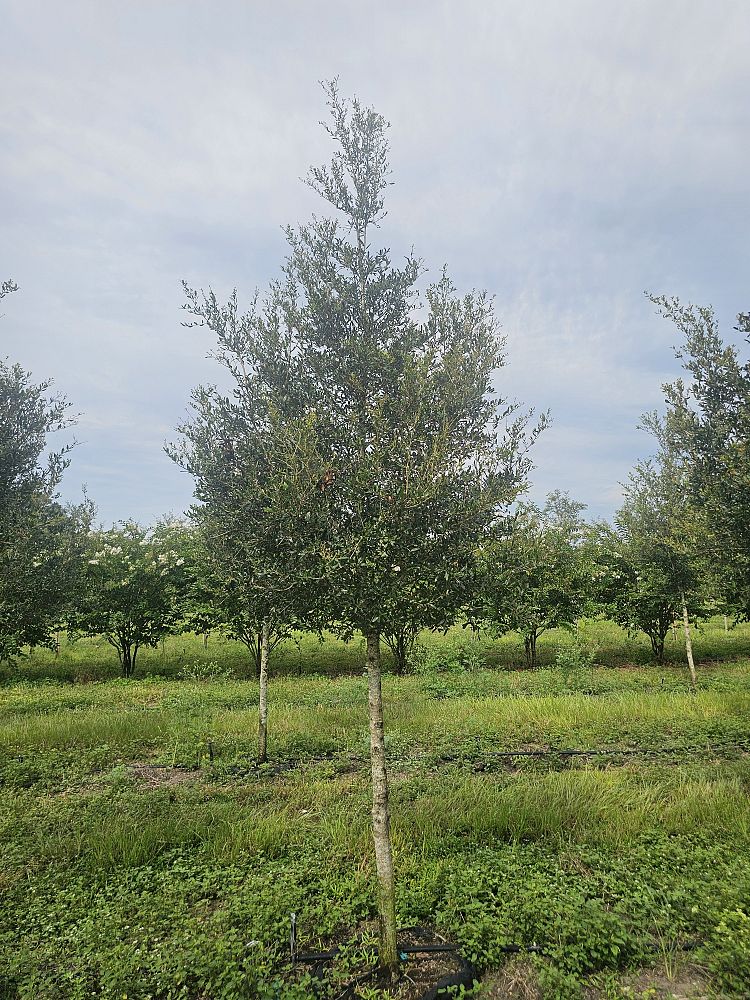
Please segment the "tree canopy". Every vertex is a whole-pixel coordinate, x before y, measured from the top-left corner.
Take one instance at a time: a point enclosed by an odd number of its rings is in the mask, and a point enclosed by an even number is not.
[[[52,393],[52,380],[38,383],[19,365],[0,360],[0,661],[15,656],[26,645],[51,645],[53,632],[76,593],[79,578],[80,558],[92,512],[91,504],[62,505],[57,490],[69,461],[72,442],[55,450],[50,447],[50,437],[74,424],[69,403],[61,395]],[[5,280],[0,287],[0,298],[17,289],[14,282]]]
[[[663,419],[652,415],[646,423],[657,436],[663,455],[674,465],[680,465],[683,487],[690,502],[682,524],[682,533],[693,537],[705,556],[705,570],[712,575],[712,589],[741,616],[750,617],[750,452],[747,445],[750,438],[750,362],[740,360],[739,349],[723,340],[712,308],[681,304],[677,298],[653,298],[661,314],[674,323],[684,338],[676,353],[688,375],[664,386],[667,409]],[[750,315],[739,314],[736,330],[750,336]]]
[[[536,650],[538,637],[550,628],[573,625],[584,612],[590,597],[590,567],[587,557],[585,523],[581,517],[586,505],[573,500],[566,494],[556,491],[549,495],[543,507],[527,503],[519,504],[513,514],[498,521],[493,534],[482,550],[480,579],[472,615],[496,630],[519,632],[523,638],[527,667],[534,668],[537,664]]]

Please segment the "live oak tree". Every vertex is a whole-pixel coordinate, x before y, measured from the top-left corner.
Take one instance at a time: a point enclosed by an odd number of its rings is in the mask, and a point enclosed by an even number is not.
[[[198,387],[192,395],[193,418],[179,427],[183,440],[166,451],[195,478],[194,502],[189,512],[196,529],[200,556],[195,564],[203,587],[209,591],[216,619],[228,636],[242,641],[249,650],[259,683],[258,760],[265,763],[268,752],[268,682],[270,654],[296,624],[317,625],[321,606],[316,591],[322,573],[314,528],[318,515],[318,484],[326,474],[311,442],[311,422],[285,396],[293,387],[278,381],[285,362],[287,348],[279,338],[278,320],[270,310],[239,314],[236,294],[222,307],[212,293],[204,295],[186,288],[192,324],[204,324],[218,336],[217,357],[235,381],[231,399],[212,387]]]
[[[372,231],[384,217],[384,196],[389,176],[385,119],[370,108],[340,99],[335,83],[327,85],[331,135],[336,147],[331,164],[310,170],[309,183],[340,216],[286,231],[290,250],[280,280],[240,318],[234,300],[220,308],[212,294],[191,299],[191,307],[223,337],[238,388],[233,402],[208,399],[201,418],[215,455],[225,454],[210,504],[223,544],[236,538],[268,536],[271,517],[279,570],[273,574],[263,548],[258,563],[277,594],[286,591],[301,620],[331,621],[339,628],[360,632],[366,638],[372,773],[372,816],[379,899],[381,964],[392,968],[397,962],[395,904],[381,686],[381,636],[403,622],[403,606],[424,607],[430,626],[451,622],[473,587],[477,545],[491,523],[522,487],[528,467],[526,417],[493,393],[492,378],[505,359],[491,300],[484,292],[458,296],[446,273],[425,290],[422,317],[417,287],[423,266],[414,256],[395,266],[388,250],[371,246]],[[267,471],[253,474],[261,499],[248,498],[241,479],[250,466]]]
[[[51,394],[52,381],[37,383],[19,366],[0,361],[0,660],[13,658],[26,645],[54,645],[53,635],[79,586],[83,549],[92,511],[89,503],[62,505],[57,490],[69,460],[70,445],[50,451],[49,436],[72,426],[69,404],[62,396]],[[6,280],[0,287],[0,298],[17,289],[14,283]]]
[[[498,632],[516,631],[523,637],[526,666],[533,670],[537,665],[537,643],[540,636],[550,628],[571,626],[583,615],[590,597],[590,568],[586,543],[586,525],[581,516],[586,507],[558,491],[550,494],[542,508],[532,504],[519,504],[514,514],[499,521],[481,554],[477,604],[471,616]]]
[[[657,437],[663,454],[681,467],[684,492],[689,501],[690,518],[685,530],[695,538],[705,556],[704,569],[709,587],[722,602],[741,617],[750,618],[750,410],[750,362],[741,358],[739,349],[723,340],[712,308],[681,304],[677,298],[651,297],[662,315],[675,324],[683,339],[677,351],[688,377],[663,386],[667,408],[663,418],[650,417],[647,424]],[[750,314],[738,314],[736,330],[750,337]]]
[[[184,525],[179,541],[179,551],[184,556],[188,570],[188,580],[185,594],[181,602],[181,616],[182,630],[203,635],[205,649],[210,632],[217,631],[244,644],[250,653],[252,674],[258,679],[261,672],[261,658],[263,651],[263,608],[249,600],[243,584],[243,575],[232,571],[233,562],[229,566],[217,558],[216,544],[206,544],[206,538],[195,522]],[[289,634],[286,629],[277,630],[272,627],[269,631],[268,654]]]
[[[73,635],[103,636],[116,651],[123,677],[132,677],[136,669],[138,653],[143,646],[156,647],[162,638],[180,630],[181,604],[188,582],[188,569],[177,538],[181,527],[166,521],[147,529],[132,521],[91,533],[88,542],[84,588],[69,619],[69,629]]]
[[[696,683],[689,624],[690,616],[699,617],[705,613],[706,595],[705,562],[688,529],[691,519],[690,508],[679,469],[662,460],[638,463],[625,486],[625,500],[615,518],[616,532],[601,532],[599,556],[601,593],[608,614],[626,628],[642,630],[649,638],[655,659],[661,664],[664,660],[665,639],[676,618],[682,618],[692,685]]]

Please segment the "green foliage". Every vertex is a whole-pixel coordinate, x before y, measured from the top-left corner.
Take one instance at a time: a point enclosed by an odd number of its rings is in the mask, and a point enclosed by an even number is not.
[[[327,89],[336,149],[331,166],[311,169],[308,182],[343,218],[343,223],[322,219],[286,232],[290,249],[282,280],[273,285],[263,303],[240,315],[235,297],[222,307],[212,295],[189,294],[190,310],[219,336],[220,356],[237,382],[236,402],[202,390],[196,395],[197,422],[183,429],[192,442],[185,465],[198,476],[201,518],[215,510],[222,546],[250,537],[245,563],[286,595],[300,591],[307,620],[316,602],[326,599],[315,613],[350,629],[384,632],[450,623],[472,580],[476,542],[496,513],[517,494],[529,465],[523,449],[525,420],[492,392],[493,373],[503,363],[503,343],[487,294],[458,295],[446,275],[426,290],[426,319],[414,320],[420,262],[411,257],[398,269],[385,249],[373,249],[369,235],[384,215],[384,196],[388,181],[386,121],[371,109],[341,100],[333,83]]]
[[[750,587],[750,454],[746,446],[750,432],[750,364],[740,359],[738,349],[722,341],[713,309],[681,304],[677,298],[652,298],[662,315],[675,324],[684,339],[677,352],[688,377],[663,386],[668,410],[662,420],[652,415],[647,424],[657,437],[663,454],[680,466],[690,513],[682,529],[698,540],[715,593],[740,614],[748,614]],[[749,334],[747,314],[739,315],[737,329]]]
[[[626,686],[642,689],[665,684],[670,690],[682,684],[672,665],[685,662],[685,648],[680,631],[666,635],[665,648],[666,667],[623,673],[617,667],[648,664],[653,661],[650,643],[643,633],[629,633],[614,622],[598,619],[578,623],[586,644],[596,649],[597,685]],[[486,630],[470,642],[485,669],[479,674],[474,670],[461,678],[461,691],[474,684],[487,691],[511,690],[533,692],[546,683],[551,691],[557,691],[552,673],[558,652],[575,641],[575,633],[568,629],[553,629],[541,636],[537,648],[539,682],[519,669],[525,663],[523,645],[513,632],[497,638]],[[113,649],[100,637],[82,637],[71,643],[62,632],[58,650],[36,649],[16,664],[0,665],[0,682],[23,683],[30,680],[51,680],[81,682],[111,679],[120,669]],[[204,637],[181,632],[167,637],[156,647],[139,650],[138,673],[156,678],[176,679],[184,667],[194,662],[218,662],[239,679],[253,675],[244,645],[218,632],[210,636],[204,647]],[[275,653],[274,672],[281,677],[360,677],[365,654],[361,638],[344,641],[340,636],[297,633]],[[711,674],[710,684],[720,683],[713,665],[750,655],[750,625],[739,623],[725,632],[723,618],[716,617],[704,621],[694,635],[695,657],[702,662],[701,674]],[[453,644],[462,645],[467,636],[465,630],[456,626],[445,634],[426,632],[419,637],[415,670],[423,647],[430,656],[454,658]]]
[[[19,366],[0,361],[0,662],[15,657],[25,645],[53,645],[52,634],[75,596],[80,578],[81,556],[92,512],[90,504],[66,507],[59,503],[56,491],[69,459],[70,444],[55,452],[48,449],[48,436],[70,426],[69,405],[62,396],[50,396],[51,381],[33,384],[30,375]],[[12,283],[3,283],[2,294],[15,289]]]
[[[591,532],[591,545],[596,567],[595,576],[600,606],[606,614],[631,631],[641,630],[648,636],[655,661],[664,662],[666,636],[674,621],[682,618],[684,601],[692,617],[704,617],[709,611],[705,565],[699,543],[683,529],[691,514],[686,500],[684,482],[679,471],[666,459],[658,464],[647,462],[639,464],[631,475],[625,492],[626,498],[616,517],[616,531],[605,525],[596,525]]]
[[[195,681],[210,681],[229,680],[232,676],[232,672],[230,668],[214,660],[208,662],[196,660],[182,668],[179,675],[181,679]]]
[[[423,691],[432,698],[440,699],[460,694],[462,688],[461,679],[463,675],[481,669],[484,665],[483,657],[475,641],[467,640],[465,633],[438,645],[434,644],[427,646],[419,643],[415,648],[413,655],[414,671],[421,679]]]
[[[290,678],[273,681],[278,768],[260,769],[252,761],[255,682],[118,680],[95,684],[20,684],[4,689],[0,713],[0,890],[0,969],[21,1000],[87,996],[262,997],[297,1000],[311,995],[309,971],[289,967],[289,913],[297,912],[300,951],[346,943],[334,997],[363,953],[354,943],[371,930],[376,910],[369,857],[366,692],[362,678]],[[747,661],[710,670],[695,696],[668,671],[598,669],[598,697],[548,689],[558,672],[464,671],[434,675],[453,685],[450,698],[436,701],[422,690],[423,677],[385,677],[384,696],[390,708],[389,755],[393,765],[393,836],[398,872],[399,923],[434,925],[482,970],[503,965],[502,945],[513,942],[544,945],[537,972],[549,997],[573,995],[590,977],[640,967],[691,940],[705,943],[698,957],[726,997],[744,998],[750,880],[750,816],[746,791],[750,776],[744,753],[726,743],[750,747],[750,677]],[[639,755],[603,760],[543,758],[509,764],[492,757],[494,751],[528,746],[641,748]],[[679,747],[671,757],[651,752],[663,746]]]
[[[586,690],[591,691],[595,690],[594,667],[596,656],[596,649],[589,644],[580,633],[576,632],[571,643],[558,649],[555,659],[555,667],[562,677],[565,688],[572,690]]]
[[[519,632],[523,638],[527,667],[537,667],[537,643],[540,635],[550,628],[573,625],[586,609],[590,594],[590,569],[581,514],[585,506],[558,492],[550,494],[543,509],[529,504],[519,505],[514,515],[498,525],[495,538],[482,551],[479,590],[473,615],[496,630]]]
[[[716,974],[718,982],[732,994],[746,995],[750,987],[750,918],[745,909],[735,909],[722,911],[706,945],[701,951],[701,957],[709,969]]]
[[[442,673],[453,674],[462,674],[480,669],[484,664],[482,653],[477,647],[477,642],[466,637],[465,631],[445,640],[439,644],[434,643],[429,646],[421,644],[414,650],[415,673],[425,676]]]

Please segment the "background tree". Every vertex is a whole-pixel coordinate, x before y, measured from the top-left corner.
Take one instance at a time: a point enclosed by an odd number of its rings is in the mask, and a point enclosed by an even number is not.
[[[679,470],[661,463],[645,462],[636,466],[625,489],[625,501],[616,516],[616,532],[601,527],[599,538],[600,592],[606,612],[628,630],[642,630],[649,637],[655,659],[663,664],[665,640],[669,629],[677,618],[683,619],[692,684],[696,681],[689,629],[689,611],[695,616],[703,616],[706,599],[706,574],[700,553],[685,526],[690,523],[691,516]]]
[[[520,504],[514,514],[498,522],[493,537],[483,548],[478,589],[479,603],[472,616],[481,620],[496,632],[516,631],[522,635],[527,668],[537,668],[537,640],[547,629],[571,626],[583,615],[590,597],[590,567],[585,539],[586,525],[581,516],[586,506],[573,500],[563,493],[554,491],[548,497],[543,508],[530,504]]]
[[[168,448],[168,453],[195,478],[195,504],[189,509],[202,555],[196,564],[212,597],[217,618],[228,635],[243,642],[250,651],[259,685],[258,761],[267,761],[268,719],[268,656],[296,624],[312,624],[316,619],[320,556],[311,541],[319,501],[317,495],[325,473],[312,445],[310,419],[296,419],[285,398],[290,386],[276,384],[276,371],[284,357],[275,316],[253,310],[240,316],[235,295],[222,307],[211,292],[207,296],[187,289],[189,310],[198,324],[206,324],[218,337],[217,357],[235,381],[232,399],[211,387],[198,387],[192,397],[193,419],[181,425],[182,443]]]
[[[95,531],[90,537],[83,593],[69,619],[69,628],[74,635],[103,636],[116,651],[124,677],[131,677],[136,670],[138,652],[144,646],[156,647],[162,638],[180,630],[181,604],[188,582],[188,568],[179,543],[180,525],[162,521],[153,528],[144,528],[133,522],[125,522],[108,530]]]
[[[217,562],[215,545],[207,544],[197,524],[192,522],[183,526],[176,543],[188,569],[188,578],[184,595],[181,601],[181,614],[182,630],[203,635],[205,649],[209,634],[216,630],[230,638],[243,643],[250,653],[253,675],[259,679],[262,647],[262,631],[264,616],[261,608],[251,602],[243,585],[248,579],[223,563]],[[288,635],[288,631],[271,626],[269,630],[269,653]]]
[[[712,587],[719,598],[744,618],[750,617],[750,399],[750,363],[741,361],[737,347],[723,343],[713,309],[681,304],[677,298],[652,297],[661,314],[676,324],[684,339],[677,353],[688,375],[688,381],[680,379],[664,386],[667,410],[663,420],[652,414],[646,422],[670,462],[681,467],[683,487],[689,500],[690,523],[685,530],[697,540],[705,557],[705,565],[713,570]],[[750,315],[739,314],[736,330],[750,335]]]
[[[49,449],[49,436],[72,426],[70,406],[63,396],[51,394],[52,381],[34,384],[31,375],[19,366],[0,361],[0,660],[12,658],[25,645],[53,645],[53,632],[73,597],[80,579],[81,556],[92,512],[90,503],[68,506],[60,504],[57,488],[69,463],[70,443],[56,451]],[[7,281],[0,286],[0,299],[17,288],[13,282]]]
[[[422,628],[414,622],[410,615],[411,620],[398,625],[391,626],[391,631],[387,630],[382,633],[382,639],[390,650],[393,657],[395,673],[402,676],[409,672],[409,664],[416,640]]]

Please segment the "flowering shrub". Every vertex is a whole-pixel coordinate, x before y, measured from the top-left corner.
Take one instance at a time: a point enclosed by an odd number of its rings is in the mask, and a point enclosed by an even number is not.
[[[116,649],[124,677],[131,676],[135,669],[138,651],[141,646],[155,646],[163,636],[179,630],[181,601],[187,588],[189,575],[181,544],[182,526],[171,522],[160,523],[154,529],[146,529],[133,522],[126,522],[109,530],[92,533],[90,537],[90,553],[86,563],[86,582],[83,596],[70,620],[71,631],[80,635],[101,635]]]

